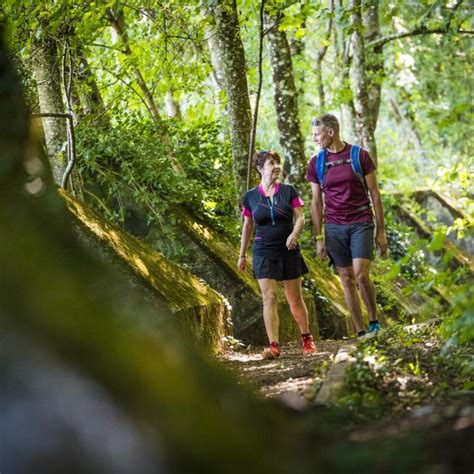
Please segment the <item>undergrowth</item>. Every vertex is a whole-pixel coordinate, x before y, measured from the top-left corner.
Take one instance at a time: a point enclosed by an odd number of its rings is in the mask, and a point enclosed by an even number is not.
[[[348,408],[354,417],[354,421],[361,422],[385,418],[394,418],[407,414],[427,405],[435,405],[447,403],[470,394],[474,388],[474,380],[472,343],[467,343],[449,346],[440,338],[438,325],[436,321],[432,323],[409,326],[394,325],[380,332],[376,337],[367,339],[359,344],[354,354],[355,360],[346,370],[345,382],[337,402],[338,405]]]

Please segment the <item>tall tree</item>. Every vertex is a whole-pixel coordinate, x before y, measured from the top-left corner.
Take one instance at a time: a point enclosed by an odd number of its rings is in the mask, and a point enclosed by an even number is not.
[[[366,58],[366,63],[368,86],[369,108],[370,108],[373,130],[375,131],[378,119],[380,106],[382,85],[384,69],[384,60],[382,46],[371,48],[365,48]],[[376,41],[381,35],[379,15],[379,6],[380,2],[377,0],[364,0],[362,4],[362,21],[364,32],[364,47],[366,42]]]
[[[290,176],[295,179],[302,179],[306,161],[303,137],[301,133],[298,106],[298,95],[295,83],[290,48],[285,32],[278,27],[283,16],[279,13],[273,14],[267,11],[265,15],[268,48],[270,55],[274,88],[274,100],[281,146],[283,150],[285,159],[289,164]]]
[[[368,150],[375,162],[377,162],[377,153],[374,132],[374,119],[369,101],[369,93],[366,64],[365,50],[361,11],[361,0],[351,0],[351,14],[352,38],[353,52],[352,56],[353,64],[353,72],[352,77],[353,81],[354,97],[356,116],[356,126],[360,137],[362,137],[362,143]]]
[[[340,104],[341,128],[345,139],[353,140],[362,144],[362,137],[359,136],[356,126],[354,101],[350,83],[350,68],[351,58],[349,53],[351,40],[351,37],[347,35],[344,22],[340,21],[336,21],[332,29],[333,33],[333,43],[335,50],[335,60],[339,78],[338,84],[339,92],[343,98]],[[345,10],[342,0],[337,0],[333,5],[333,14],[337,18],[344,18]]]
[[[45,38],[35,41],[32,46],[32,66],[36,80],[40,111],[42,113],[52,113],[63,114],[65,111],[61,88],[61,82],[60,61],[57,44],[54,38],[50,36],[46,36]],[[67,165],[65,152],[65,148],[67,143],[67,131],[65,118],[60,117],[42,117],[42,121],[45,139],[46,147],[55,182],[60,185]]]
[[[317,50],[316,55],[316,62],[314,70],[317,78],[318,89],[319,105],[320,110],[323,111],[325,108],[325,92],[322,68],[322,64],[330,43],[331,32],[332,32],[333,21],[334,1],[332,0],[328,0],[328,10],[329,16],[327,24],[327,28],[325,34],[321,47]]]
[[[213,5],[211,10],[214,21],[214,38],[210,47],[215,49],[214,54],[215,61],[219,63],[218,71],[221,72],[215,76],[222,75],[223,83],[227,98],[227,108],[230,125],[234,173],[238,203],[246,190],[247,171],[251,124],[251,111],[246,73],[246,63],[244,50],[240,35],[240,30],[235,0],[217,0]]]

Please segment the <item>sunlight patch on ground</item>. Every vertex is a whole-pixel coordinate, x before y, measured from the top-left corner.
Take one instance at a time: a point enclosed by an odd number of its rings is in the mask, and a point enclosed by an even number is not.
[[[232,352],[233,353],[227,353],[225,358],[229,361],[235,361],[244,363],[254,361],[261,360],[261,355],[259,354],[251,353],[253,354]]]
[[[295,379],[291,378],[270,386],[262,388],[262,394],[268,397],[273,397],[279,395],[283,393],[296,392],[304,392],[311,384],[314,378],[310,377],[304,377]]]

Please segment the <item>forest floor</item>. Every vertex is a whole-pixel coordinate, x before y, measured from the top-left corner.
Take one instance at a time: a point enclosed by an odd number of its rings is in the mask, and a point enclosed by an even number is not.
[[[235,373],[240,383],[251,387],[261,397],[279,403],[313,423],[322,423],[332,410],[339,412],[339,424],[334,429],[340,433],[335,443],[342,442],[354,447],[354,453],[365,453],[368,472],[413,472],[453,474],[474,472],[474,461],[470,453],[474,442],[474,398],[472,364],[472,345],[445,351],[438,337],[435,324],[420,324],[408,326],[398,325],[391,329],[383,330],[379,336],[345,340],[316,340],[317,353],[303,356],[300,344],[296,342],[284,345],[281,358],[263,361],[260,354],[264,347],[249,347],[226,351],[219,358],[222,364]],[[333,397],[330,406],[318,405],[314,402],[328,384],[329,374],[343,351],[352,345],[351,363],[346,364],[344,389],[339,396]],[[393,465],[393,454],[399,450],[405,454]],[[353,472],[348,465],[345,472]]]
[[[224,365],[237,375],[240,383],[248,384],[263,397],[274,398],[291,407],[298,410],[305,409],[314,397],[315,393],[315,375],[323,365],[327,365],[344,342],[344,340],[327,340],[316,341],[317,350],[315,354],[303,355],[300,343],[295,341],[282,346],[282,354],[279,358],[271,360],[264,360],[260,357],[264,347],[252,346],[238,350],[225,351],[219,358]]]

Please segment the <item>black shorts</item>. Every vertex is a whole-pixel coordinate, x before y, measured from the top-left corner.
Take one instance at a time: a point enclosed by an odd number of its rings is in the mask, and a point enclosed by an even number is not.
[[[298,278],[309,271],[299,250],[294,251],[286,252],[279,256],[253,256],[253,271],[255,279],[261,279],[266,278],[280,281],[291,280]]]
[[[337,267],[347,267],[352,266],[352,260],[356,258],[361,258],[373,260],[374,256],[374,225],[371,221],[362,223],[348,224],[326,224],[325,229],[326,249],[331,260]]]

